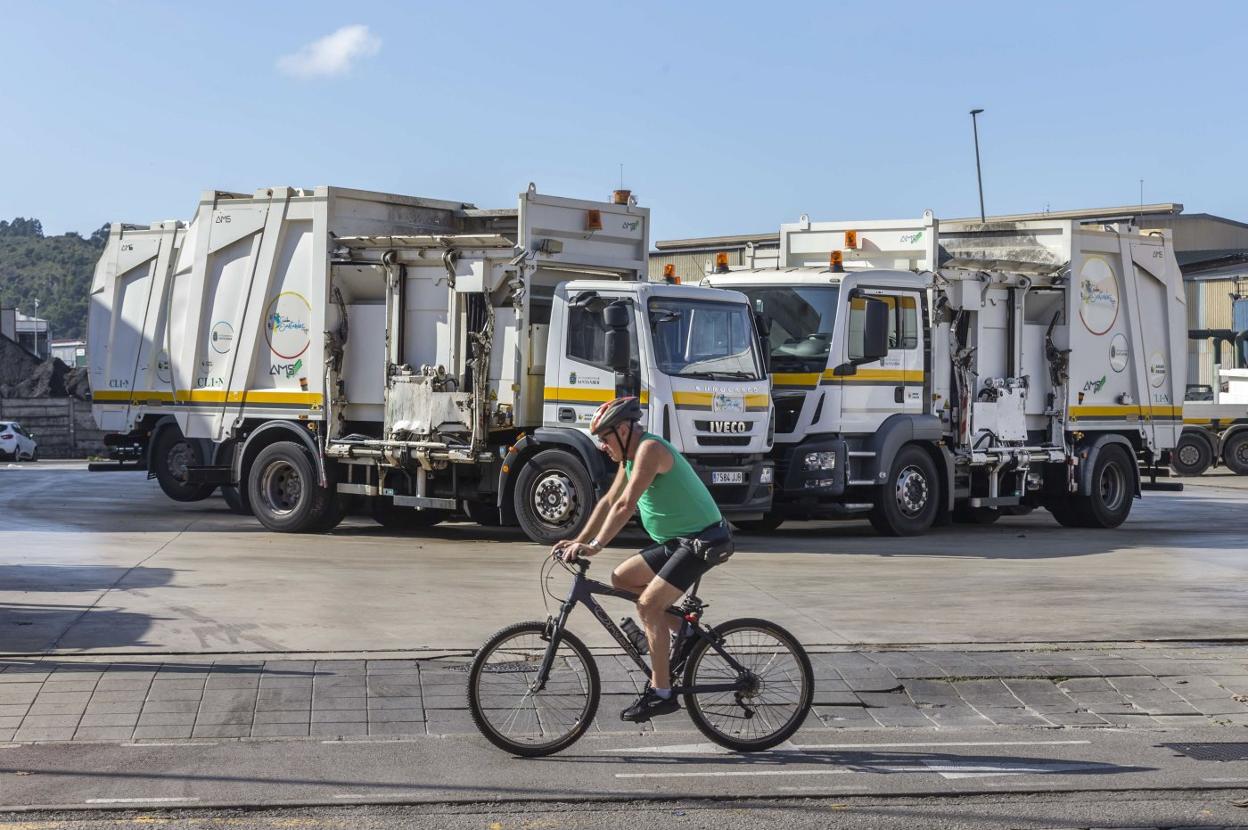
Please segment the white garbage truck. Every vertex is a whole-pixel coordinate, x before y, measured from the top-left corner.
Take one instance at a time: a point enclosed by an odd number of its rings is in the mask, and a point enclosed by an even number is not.
[[[269,188],[246,194],[206,191],[192,221],[113,227],[92,284],[89,329],[93,413],[113,449],[114,466],[144,468],[174,500],[202,500],[220,486],[231,506],[277,531],[316,531],[333,527],[350,507],[365,508],[384,526],[428,527],[460,511],[481,524],[518,524],[533,541],[548,543],[578,532],[615,471],[586,430],[594,409],[617,394],[639,395],[649,429],[667,438],[688,457],[727,515],[758,519],[770,508],[772,407],[756,320],[744,296],[733,291],[646,282],[649,212],[622,191],[609,203],[544,196],[531,186],[513,209],[483,210],[474,205],[337,188]]]
[[[1142,485],[1142,465],[1154,480],[1181,435],[1186,365],[1185,298],[1169,232],[1144,233],[1125,222],[1092,225],[1066,221],[939,224],[930,212],[915,220],[870,222],[799,222],[781,227],[779,254],[730,270],[722,256],[702,284],[744,292],[768,325],[776,419],[774,509],[762,520],[740,522],[745,529],[772,530],[785,520],[865,516],[884,535],[913,535],[947,519],[981,523],[1044,506],[1063,526],[1113,527],[1125,520]]]
[[[1184,404],[1184,430],[1171,457],[1171,467],[1181,475],[1198,476],[1219,463],[1235,474],[1248,476],[1248,368],[1220,368],[1218,372],[1219,383],[1215,388],[1189,389],[1190,394]]]

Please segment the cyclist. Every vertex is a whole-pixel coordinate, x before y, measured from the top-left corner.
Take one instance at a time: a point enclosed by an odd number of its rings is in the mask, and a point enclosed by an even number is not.
[[[733,551],[731,533],[709,491],[683,456],[669,442],[640,428],[642,410],[637,397],[619,397],[600,406],[592,418],[589,430],[603,450],[620,466],[609,491],[596,505],[585,528],[576,539],[557,542],[551,552],[566,561],[597,555],[639,511],[642,527],[655,542],[617,567],[611,576],[614,587],[640,595],[636,606],[648,640],[653,675],[638,701],[621,712],[621,719],[639,723],[680,709],[672,690],[669,663],[673,634],[679,630],[680,620],[666,612],[709,568],[726,560]]]

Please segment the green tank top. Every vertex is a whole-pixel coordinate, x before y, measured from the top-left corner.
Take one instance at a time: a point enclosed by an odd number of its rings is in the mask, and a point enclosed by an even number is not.
[[[673,459],[673,467],[666,473],[659,473],[637,502],[641,522],[648,535],[657,542],[665,542],[673,538],[691,536],[721,520],[721,514],[711,494],[684,457],[666,440],[647,432],[642,435],[641,441],[654,440],[667,448]],[[626,478],[632,473],[633,461],[625,461]]]

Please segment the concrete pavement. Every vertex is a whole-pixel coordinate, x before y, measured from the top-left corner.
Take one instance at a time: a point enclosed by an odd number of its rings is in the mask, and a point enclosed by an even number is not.
[[[506,622],[545,616],[538,573],[545,553],[513,530],[452,524],[409,537],[396,534],[354,518],[330,535],[296,536],[267,533],[253,519],[230,515],[219,497],[191,505],[169,502],[143,474],[91,473],[69,466],[13,465],[0,471],[0,654],[129,653],[160,655],[313,652],[388,652],[473,648]],[[1059,528],[1043,510],[985,527],[945,527],[917,539],[881,539],[863,523],[796,523],[766,536],[741,536],[738,555],[707,578],[702,592],[717,617],[753,615],[773,618],[809,644],[1111,641],[1248,637],[1248,560],[1242,555],[1248,531],[1248,493],[1241,478],[1208,476],[1181,493],[1146,493],[1124,526],[1108,532]],[[602,577],[642,541],[631,536],[604,554],[590,575]],[[610,643],[598,628],[574,617],[573,627],[594,646]],[[558,595],[566,588],[562,573],[548,586]]]

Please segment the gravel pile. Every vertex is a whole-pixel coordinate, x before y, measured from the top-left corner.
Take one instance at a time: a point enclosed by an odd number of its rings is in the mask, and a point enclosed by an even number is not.
[[[0,336],[0,397],[13,398],[24,398],[73,397],[85,400],[89,398],[90,391],[86,369],[71,368],[60,359],[39,360],[15,342],[4,336]]]

